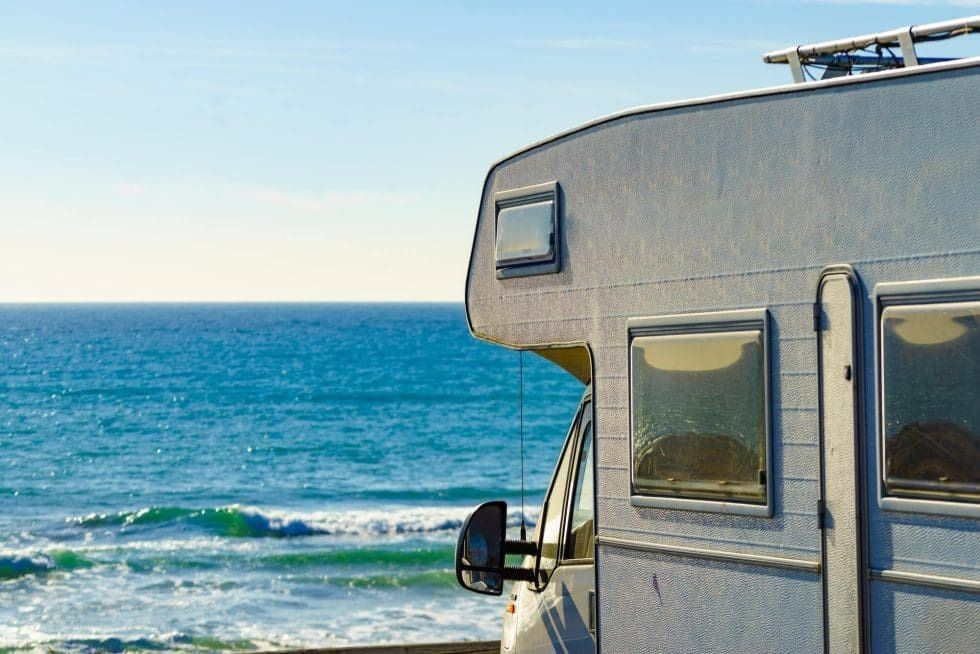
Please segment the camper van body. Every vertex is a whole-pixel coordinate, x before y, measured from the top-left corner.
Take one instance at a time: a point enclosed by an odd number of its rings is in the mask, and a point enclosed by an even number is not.
[[[547,620],[594,620],[600,652],[972,652],[980,648],[980,495],[976,480],[899,466],[892,420],[926,409],[904,406],[917,397],[942,397],[921,419],[957,426],[957,451],[921,465],[975,465],[980,399],[977,307],[980,297],[980,58],[639,108],[603,118],[527,147],[492,166],[483,190],[467,279],[466,306],[470,329],[477,338],[546,356],[590,385],[594,407],[595,607],[532,600],[546,591],[520,580],[503,647],[522,652],[522,633],[545,632],[556,652],[566,648]],[[745,448],[726,436],[662,432],[655,441],[660,451],[691,450],[670,461],[647,459],[662,400],[683,409],[697,384],[717,385],[749,435]],[[537,221],[535,228],[508,241],[503,211],[516,208]],[[934,456],[905,442],[905,457]],[[542,247],[519,249],[550,229]],[[714,457],[712,473],[698,457]],[[665,469],[685,469],[693,481]]]

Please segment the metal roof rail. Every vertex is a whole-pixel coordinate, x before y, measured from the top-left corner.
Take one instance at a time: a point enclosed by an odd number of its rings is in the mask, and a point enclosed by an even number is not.
[[[878,33],[794,47],[765,53],[763,60],[767,63],[790,65],[794,82],[803,84],[807,76],[815,80],[806,67],[815,67],[824,69],[823,79],[861,72],[866,72],[934,63],[950,60],[943,58],[924,58],[916,56],[915,43],[945,40],[980,30],[980,14],[969,17],[915,26],[908,26]],[[895,54],[892,49],[900,49],[901,57]],[[867,54],[850,54],[864,50]]]

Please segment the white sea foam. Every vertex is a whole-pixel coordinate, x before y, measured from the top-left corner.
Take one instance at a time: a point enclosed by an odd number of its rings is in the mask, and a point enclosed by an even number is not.
[[[443,532],[454,532],[460,529],[471,507],[396,507],[384,509],[365,509],[342,511],[322,511],[302,513],[237,506],[232,507],[242,515],[251,518],[259,525],[266,525],[270,531],[288,534],[308,532],[314,534],[361,537],[424,534]],[[515,527],[520,524],[520,512],[511,512],[508,518],[508,525]],[[532,526],[536,516],[529,515],[525,517]]]

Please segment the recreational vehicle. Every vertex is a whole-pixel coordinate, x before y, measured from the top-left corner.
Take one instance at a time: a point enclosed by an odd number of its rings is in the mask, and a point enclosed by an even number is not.
[[[918,56],[916,45],[980,29],[980,16],[770,53],[765,60],[790,66],[795,83],[780,87],[639,108],[598,119],[527,147],[492,165],[483,188],[466,283],[466,312],[474,337],[550,359],[582,382],[584,394],[555,469],[535,532],[526,540],[505,532],[507,505],[495,501],[477,508],[464,525],[457,549],[457,580],[471,591],[508,596],[503,652],[980,652],[980,58],[940,61]]]

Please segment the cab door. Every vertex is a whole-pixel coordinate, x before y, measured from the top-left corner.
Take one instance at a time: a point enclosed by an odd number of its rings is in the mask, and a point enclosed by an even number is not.
[[[537,564],[537,583],[520,582],[514,600],[515,612],[503,641],[505,651],[523,654],[561,652],[573,654],[591,654],[595,652],[594,615],[593,605],[595,584],[594,553],[594,486],[592,401],[586,396],[568,438],[546,498],[538,528],[539,556]]]

